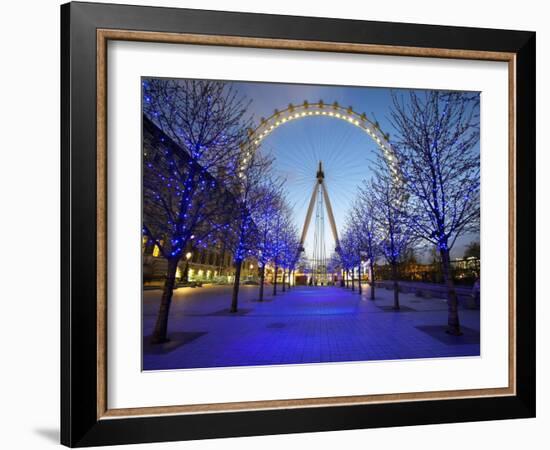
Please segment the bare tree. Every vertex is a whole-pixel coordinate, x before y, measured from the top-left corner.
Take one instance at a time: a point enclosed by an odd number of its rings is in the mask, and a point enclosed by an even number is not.
[[[331,282],[335,283],[337,279],[337,276],[339,280],[342,287],[343,285],[343,278],[339,278],[343,271],[342,262],[339,253],[335,251],[329,256],[327,263],[327,273],[331,273]]]
[[[287,283],[290,290],[290,280],[291,272],[295,267],[299,257],[300,247],[298,230],[295,225],[291,220],[287,220],[281,234],[282,239],[281,248],[281,254],[280,261],[283,269],[282,290],[284,291]]]
[[[272,199],[265,197],[265,183],[273,160],[263,156],[259,151],[246,155],[246,161],[233,180],[231,189],[237,202],[229,232],[222,235],[226,248],[231,250],[235,267],[235,273],[230,312],[238,312],[238,296],[240,284],[240,278],[242,265],[246,257],[256,255],[261,239],[261,232],[254,221],[255,213],[262,210],[266,202],[270,203]]]
[[[479,259],[480,257],[480,243],[475,241],[471,241],[465,248],[463,257],[466,258],[474,257]]]
[[[283,266],[284,262],[283,260],[285,247],[285,234],[289,227],[292,226],[292,220],[290,216],[290,208],[284,201],[280,206],[274,219],[273,220],[273,237],[271,245],[271,261],[274,267],[273,290],[273,295],[277,296],[277,278],[279,269]]]
[[[152,339],[153,344],[167,341],[167,327],[177,267],[190,241],[200,246],[227,225],[227,210],[233,202],[230,194],[223,186],[226,171],[237,164],[241,144],[246,138],[247,122],[243,119],[247,106],[232,88],[221,82],[197,80],[144,79],[143,84],[143,102],[144,124],[153,124],[160,132],[144,150],[143,161],[143,233],[158,246],[160,253],[167,261],[167,273]]]
[[[340,255],[341,264],[346,275],[346,287],[349,287],[349,280],[351,277],[351,288],[353,292],[355,290],[354,275],[355,268],[357,267],[360,262],[358,241],[356,232],[352,223],[348,219],[340,240],[339,257]]]
[[[377,230],[375,218],[375,205],[371,194],[365,182],[359,189],[357,197],[352,213],[352,219],[357,235],[360,252],[366,256],[369,265],[370,273],[369,281],[370,283],[370,299],[375,300],[375,284],[374,280],[375,274],[375,264],[376,260],[380,254],[379,242],[380,240],[377,234]]]
[[[274,236],[273,223],[277,216],[283,204],[283,199],[282,182],[268,178],[261,189],[264,200],[253,212],[255,223],[259,234],[256,257],[258,261],[260,274],[259,301],[263,301],[264,295],[265,274],[266,266],[272,258]]]
[[[392,274],[394,297],[394,309],[399,311],[399,273],[398,273],[400,258],[407,248],[412,244],[414,239],[408,216],[403,212],[407,210],[407,198],[402,184],[393,172],[393,167],[381,153],[377,160],[374,176],[366,189],[371,194],[372,209],[379,239],[379,248],[392,270]]]
[[[397,134],[392,143],[397,155],[409,201],[407,212],[416,235],[436,245],[441,256],[443,273],[448,293],[448,334],[461,335],[458,311],[458,303],[450,266],[450,252],[458,237],[466,232],[478,232],[480,216],[479,195],[480,182],[479,139],[479,95],[475,93],[432,91],[418,93],[413,91],[405,98],[394,94],[391,119]]]
[[[358,292],[361,296],[362,292],[361,278],[362,276],[361,270],[362,256],[362,242],[360,218],[356,211],[356,203],[347,216],[343,235],[344,241],[345,260],[351,265],[352,277],[352,290],[354,290],[354,277],[355,269],[357,266],[358,272]]]

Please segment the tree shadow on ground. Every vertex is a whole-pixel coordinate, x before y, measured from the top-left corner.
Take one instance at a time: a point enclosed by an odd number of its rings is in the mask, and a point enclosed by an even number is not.
[[[395,310],[393,305],[376,305],[378,308],[385,312],[417,312],[419,311],[415,309],[401,304],[399,310]]]
[[[205,314],[203,315],[208,316],[241,316],[246,315],[252,311],[252,309],[240,308],[236,312],[232,312],[228,309],[224,309],[217,311]]]
[[[423,326],[416,326],[417,329],[426,333],[441,342],[448,345],[463,345],[480,344],[480,332],[474,329],[462,326],[460,328],[463,334],[460,336],[456,336],[446,333],[447,328],[446,326],[432,325],[427,325]]]
[[[145,336],[143,340],[143,354],[151,354],[160,355],[169,353],[184,345],[193,341],[207,334],[207,332],[176,332],[168,334],[169,341],[161,344],[151,344],[151,336]]]

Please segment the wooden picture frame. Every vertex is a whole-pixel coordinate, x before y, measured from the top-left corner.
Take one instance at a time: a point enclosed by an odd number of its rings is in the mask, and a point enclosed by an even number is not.
[[[84,446],[302,432],[530,417],[535,415],[535,41],[535,33],[528,32],[237,13],[85,3],[76,2],[61,6],[61,104],[62,242],[61,383],[62,389],[61,442],[69,446]],[[506,61],[509,69],[509,266],[509,386],[503,388],[360,396],[209,404],[197,406],[183,405],[127,409],[109,409],[107,402],[107,372],[106,353],[107,331],[106,284],[107,265],[106,190],[107,118],[106,114],[107,44],[108,40],[117,40],[314,51]]]

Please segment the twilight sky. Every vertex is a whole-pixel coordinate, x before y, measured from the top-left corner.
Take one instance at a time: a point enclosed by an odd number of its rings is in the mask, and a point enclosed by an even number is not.
[[[289,204],[293,207],[295,222],[301,232],[314,183],[319,160],[323,162],[326,183],[333,208],[337,229],[342,230],[346,215],[354,199],[358,186],[372,175],[370,161],[374,158],[375,144],[366,134],[350,124],[333,118],[316,116],[305,118],[287,123],[265,138],[262,145],[263,150],[275,157],[274,168],[276,173],[287,180],[286,185]],[[321,100],[328,104],[337,101],[342,107],[352,106],[355,112],[365,112],[370,119],[378,121],[382,130],[390,133],[390,138],[394,131],[388,119],[391,105],[391,90],[387,88],[328,86],[249,82],[233,82],[234,87],[251,101],[250,110],[256,122],[273,114],[275,108],[283,110],[291,103],[298,105],[307,100],[311,103]],[[467,244],[472,241],[479,241],[479,235],[464,235],[458,240],[452,252],[452,257],[461,257]],[[334,242],[325,212],[325,237],[327,256],[334,250]],[[314,219],[313,215],[306,242],[306,254],[311,257],[313,245]],[[407,89],[396,91],[405,94]]]

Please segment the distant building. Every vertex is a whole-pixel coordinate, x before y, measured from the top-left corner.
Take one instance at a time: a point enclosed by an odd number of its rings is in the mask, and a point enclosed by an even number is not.
[[[451,261],[451,265],[453,272],[454,277],[459,280],[466,279],[473,279],[475,282],[475,279],[480,277],[480,259],[474,256],[464,258],[456,258]]]
[[[440,262],[425,263],[421,263],[414,261],[405,261],[399,265],[399,279],[406,281],[418,281],[432,283],[443,283],[443,274]],[[451,260],[451,268],[454,281],[463,284],[473,284],[480,275],[480,259],[475,257],[470,257],[466,258],[456,258]],[[387,264],[377,266],[376,275],[377,280],[392,280],[392,275],[391,266]]]

